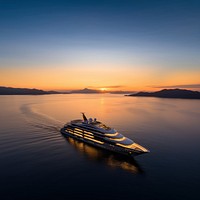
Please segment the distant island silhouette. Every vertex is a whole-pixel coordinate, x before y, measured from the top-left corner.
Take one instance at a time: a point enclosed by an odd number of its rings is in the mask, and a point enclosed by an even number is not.
[[[59,94],[59,92],[55,91],[46,91],[37,89],[33,88],[35,89],[24,88],[20,88],[6,87],[0,86],[0,95],[38,95],[53,94]]]
[[[127,95],[124,96],[146,97],[151,97],[168,98],[172,98],[191,99],[200,99],[200,92],[183,89],[165,89],[155,92],[141,92],[129,94],[126,93],[128,93],[128,91],[104,91],[92,89],[84,88],[85,89],[67,91],[63,92],[53,91],[48,91],[32,88],[34,89],[26,88],[20,88],[8,87],[0,86],[0,95],[35,95],[64,94],[100,94],[102,93],[119,94],[128,94]]]
[[[35,89],[27,88],[18,88],[10,87],[0,86],[0,95],[37,95],[54,94],[100,94],[104,93],[119,94],[127,94],[132,92],[130,91],[111,91],[103,90],[105,91],[99,90],[86,88],[77,90],[63,91],[46,91],[34,88]]]
[[[190,99],[200,99],[200,92],[196,91],[194,91],[183,89],[165,89],[155,92],[141,92],[134,94],[124,95],[127,96],[144,97],[151,97],[168,98],[173,98]]]
[[[37,95],[54,94],[77,94],[75,93],[82,94],[90,94],[108,93],[108,91],[104,91],[91,89],[86,88],[78,90],[64,91],[60,92],[56,91],[46,91],[38,89],[22,88],[18,88],[8,87],[0,86],[0,95]]]
[[[77,90],[73,90],[68,93],[76,93],[87,94],[100,93],[104,93],[107,91],[94,90],[96,89],[83,88],[85,89]]]

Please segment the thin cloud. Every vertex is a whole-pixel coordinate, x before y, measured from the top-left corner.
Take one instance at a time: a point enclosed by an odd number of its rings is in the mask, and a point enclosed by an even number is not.
[[[114,85],[112,86],[103,86],[98,88],[120,88],[125,86],[118,85]]]
[[[102,86],[96,87],[92,86],[88,86],[88,88],[120,88],[125,86],[119,85],[112,85],[110,86]]]
[[[187,84],[183,85],[178,85],[164,86],[150,86],[148,87],[157,88],[200,88],[200,84]]]

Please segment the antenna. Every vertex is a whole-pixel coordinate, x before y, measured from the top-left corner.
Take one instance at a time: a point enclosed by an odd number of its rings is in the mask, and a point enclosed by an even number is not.
[[[84,112],[80,112],[82,113],[84,122],[87,122],[88,121],[86,116],[85,116]]]

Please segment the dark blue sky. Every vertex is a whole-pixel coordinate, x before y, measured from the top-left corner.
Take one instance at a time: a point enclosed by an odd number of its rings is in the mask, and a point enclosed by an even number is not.
[[[200,0],[134,0],[130,1],[126,0],[103,0],[99,1],[95,0],[91,1],[85,0],[68,0],[63,1],[59,0],[28,0],[24,1],[20,0],[0,0],[0,69],[22,67],[33,67],[35,68],[54,64],[54,66],[64,65],[68,68],[83,65],[92,65],[92,63],[109,63],[113,67],[118,64],[129,66],[143,66],[150,67],[154,66],[166,72],[168,68],[191,68],[191,70],[199,70],[200,64],[199,58],[200,48]]]

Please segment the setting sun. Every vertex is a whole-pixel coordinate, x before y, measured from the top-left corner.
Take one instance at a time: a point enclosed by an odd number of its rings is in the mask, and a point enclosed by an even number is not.
[[[101,88],[99,89],[103,92],[107,90],[107,88]]]

